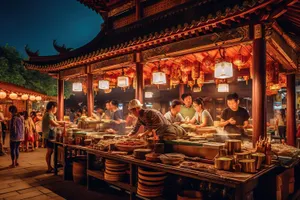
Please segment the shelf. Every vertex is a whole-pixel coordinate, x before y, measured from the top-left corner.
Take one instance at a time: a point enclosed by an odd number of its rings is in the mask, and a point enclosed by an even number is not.
[[[108,183],[109,184],[113,185],[122,189],[124,189],[130,191],[134,191],[135,189],[136,188],[129,185],[131,184],[121,182],[117,182],[109,181],[104,179],[104,172],[102,172],[98,170],[87,170],[87,173],[88,175],[93,177],[104,181]]]

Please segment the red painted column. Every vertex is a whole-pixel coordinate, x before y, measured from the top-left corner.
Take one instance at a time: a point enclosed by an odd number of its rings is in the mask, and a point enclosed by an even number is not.
[[[57,98],[58,108],[57,115],[58,121],[63,121],[64,117],[64,80],[61,79],[59,75],[59,77],[57,83],[58,87],[56,88],[58,88],[57,95],[58,93],[57,97],[58,99]]]
[[[87,76],[87,104],[88,112],[88,116],[91,117],[94,110],[94,99],[93,82],[93,74],[88,73]]]
[[[143,90],[144,86],[143,73],[143,64],[141,63],[136,63],[136,81],[135,98],[137,99],[142,103],[143,103],[144,95]]]
[[[185,88],[184,84],[179,84],[178,88],[179,86],[179,100],[182,100],[181,97],[182,94],[184,94],[185,90],[184,86]]]
[[[264,36],[262,24],[258,24],[254,26],[253,52],[252,71],[253,78],[252,85],[252,107],[253,129],[253,135],[252,137],[253,145],[255,145],[261,135],[262,137],[266,136],[266,120],[267,122],[266,113],[267,102],[266,93],[266,42]]]
[[[296,128],[296,93],[295,80],[296,82],[295,74],[290,74],[288,75],[287,76],[287,110],[286,117],[287,125],[286,123],[287,131],[287,144],[293,146],[295,146]]]

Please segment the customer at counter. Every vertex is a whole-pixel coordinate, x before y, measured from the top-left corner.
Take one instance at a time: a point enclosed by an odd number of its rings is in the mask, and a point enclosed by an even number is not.
[[[112,121],[113,119],[112,129],[116,131],[116,133],[120,134],[124,134],[125,132],[125,125],[126,121],[123,118],[123,112],[118,107],[118,102],[117,100],[113,100],[109,103],[112,105],[110,105],[112,113]]]
[[[131,113],[138,118],[138,120],[134,128],[128,136],[133,136],[137,134],[139,129],[142,125],[144,126],[146,131],[142,133],[138,134],[138,137],[150,136],[153,135],[153,131],[160,139],[167,140],[171,140],[176,139],[179,135],[179,137],[185,135],[185,130],[179,126],[177,125],[171,124],[159,111],[152,109],[143,109],[141,104],[139,100],[135,99],[134,99],[129,102],[128,108]]]
[[[111,102],[109,99],[107,102],[106,100],[105,107],[106,107],[105,114],[105,119],[112,119],[113,115],[112,117],[113,112],[112,114]]]
[[[181,103],[180,100],[176,100],[178,99],[174,100],[173,100],[170,107],[170,111],[167,112],[164,116],[167,120],[173,124],[180,124],[185,122],[184,118],[183,117],[180,112],[182,103],[181,105]]]
[[[187,121],[191,120],[194,116],[196,111],[195,110],[192,105],[193,101],[192,100],[192,95],[189,93],[183,93],[181,97],[184,105],[181,106],[181,108],[180,112],[184,119]]]
[[[227,96],[227,102],[228,108],[227,108],[222,112],[221,119],[219,126],[224,127],[224,130],[228,132],[229,133],[235,133],[244,134],[244,128],[248,127],[249,122],[248,121],[250,117],[248,111],[245,109],[239,106],[240,100],[239,102],[239,97],[237,93],[232,93]]]
[[[204,102],[202,98],[195,98],[193,102],[193,106],[195,110],[196,111],[194,116],[190,122],[192,124],[196,124],[196,126],[197,128],[209,126],[213,126],[214,125],[212,117],[209,112],[205,109],[204,104]]]

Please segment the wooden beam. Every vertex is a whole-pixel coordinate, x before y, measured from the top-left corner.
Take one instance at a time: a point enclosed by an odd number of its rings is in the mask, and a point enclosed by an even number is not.
[[[252,107],[253,129],[253,134],[252,141],[254,146],[258,140],[260,136],[265,137],[266,135],[266,119],[267,121],[266,114],[267,114],[266,109],[267,98],[266,95],[266,42],[264,36],[263,26],[260,24],[255,24],[254,27],[253,53],[252,61],[253,65],[252,70],[253,77],[252,84]]]
[[[87,76],[87,104],[88,112],[88,116],[91,117],[94,110],[94,99],[93,82],[93,74],[88,73]]]
[[[283,55],[286,60],[288,61],[290,66],[284,66],[288,69],[297,69],[298,58],[297,54],[292,47],[290,47],[282,37],[275,31],[273,31],[269,41],[276,49],[279,53]]]
[[[58,106],[57,117],[58,121],[63,121],[64,117],[64,80],[59,77],[57,81],[57,87],[58,85],[57,90],[58,88],[57,93],[57,99],[58,97],[57,102]]]
[[[287,75],[287,112],[286,116],[287,116],[286,120],[287,122],[286,126],[287,134],[287,144],[293,146],[295,146],[296,130],[296,111],[295,113],[296,107],[296,86],[295,88],[296,81],[295,74],[291,74]]]

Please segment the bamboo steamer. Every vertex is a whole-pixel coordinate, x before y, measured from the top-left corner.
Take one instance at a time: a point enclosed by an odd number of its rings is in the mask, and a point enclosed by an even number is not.
[[[110,175],[125,175],[126,173],[126,171],[111,171],[106,169],[105,172],[106,173]]]
[[[84,157],[80,157],[76,159],[73,163],[73,181],[78,184],[84,183],[86,182],[87,166],[87,160],[86,156]]]
[[[146,190],[146,192],[142,190],[138,189],[137,192],[138,195],[145,197],[151,198],[158,197],[162,195],[162,192],[147,192]]]
[[[128,168],[128,166],[124,167],[116,168],[107,167],[106,165],[105,170],[117,172],[126,171]]]
[[[124,179],[124,175],[111,175],[105,172],[104,175],[104,179],[108,181],[122,181]]]
[[[147,170],[140,167],[138,169],[138,173],[144,175],[148,176],[147,175],[153,176],[166,175],[166,172],[156,171],[152,170],[154,171],[147,171]]]
[[[164,184],[164,180],[162,181],[157,181],[155,182],[151,181],[147,181],[140,179],[139,178],[138,182],[144,184],[145,185],[152,186],[156,186]]]
[[[145,185],[139,182],[138,183],[138,187],[140,190],[152,192],[150,191],[163,191],[164,187],[164,186],[163,184],[159,185],[149,186],[150,185]]]
[[[141,179],[147,181],[157,181],[155,182],[166,180],[164,179],[168,176],[147,176],[140,174],[138,174],[139,179]]]

